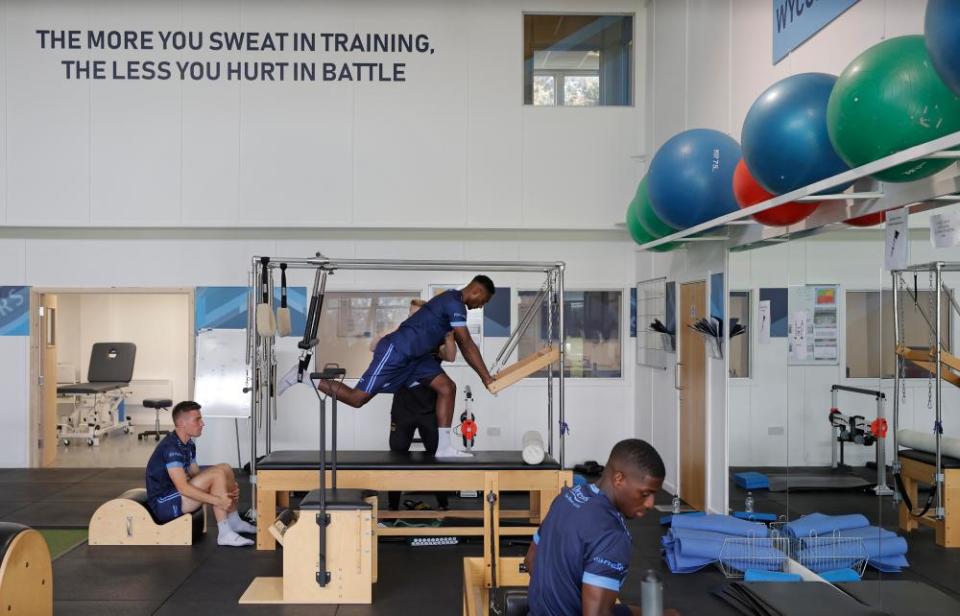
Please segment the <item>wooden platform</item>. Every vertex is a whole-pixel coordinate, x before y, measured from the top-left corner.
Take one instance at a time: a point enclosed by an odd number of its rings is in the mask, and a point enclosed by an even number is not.
[[[942,547],[951,548],[960,547],[960,469],[944,468],[944,486],[943,501],[946,518],[937,521],[931,513],[918,518],[910,515],[902,501],[899,507],[899,528],[906,532],[914,530],[921,524],[934,528],[936,544]],[[899,455],[903,488],[914,506],[918,506],[918,483],[932,484],[936,466]]]

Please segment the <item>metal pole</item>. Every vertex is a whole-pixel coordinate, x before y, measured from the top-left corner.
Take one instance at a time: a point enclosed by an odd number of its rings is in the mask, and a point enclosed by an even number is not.
[[[266,375],[264,393],[266,413],[265,428],[265,453],[270,454],[272,450],[272,426],[275,410],[274,385],[275,381],[274,348],[274,336],[267,336],[264,341],[264,359]],[[268,283],[269,291],[268,307],[272,311],[274,281],[272,268],[268,272]]]
[[[251,379],[250,386],[250,472],[249,479],[251,486],[251,517],[256,517],[257,490],[256,479],[257,447],[257,426],[259,386],[259,367],[258,363],[259,353],[258,348],[259,338],[253,317],[259,269],[259,258],[254,258],[251,272],[250,289],[250,300],[248,304],[248,335],[251,339],[250,352]]]
[[[895,367],[893,397],[892,426],[893,459],[892,464],[892,470],[895,477],[900,474],[900,467],[898,447],[899,408],[901,395],[899,389],[903,386],[900,382],[901,368],[903,359],[895,352]],[[893,312],[894,328],[894,349],[900,346],[900,325],[899,306],[900,302],[899,291],[899,280],[900,272],[892,271]],[[899,506],[900,496],[899,489],[895,489],[893,496],[894,507]]]
[[[894,493],[887,485],[886,481],[885,446],[886,442],[884,438],[876,436],[875,444],[877,449],[876,453],[877,475],[877,483],[874,491],[877,496],[886,496]],[[876,397],[877,403],[877,419],[881,420],[880,423],[883,424],[884,414],[884,407],[885,401],[883,395]]]
[[[838,435],[839,428],[835,424],[831,414],[831,433],[832,437],[831,448],[831,468],[838,468],[837,459]],[[838,390],[834,388],[831,391],[831,412],[834,410],[838,410]]]
[[[941,304],[942,286],[942,263],[938,261],[935,265],[936,303],[935,311],[936,319],[936,327],[935,331],[936,339],[935,347],[936,351],[936,395],[935,399],[936,407],[935,435],[936,447],[936,470],[935,481],[937,490],[936,497],[936,519],[943,520],[945,515],[943,504],[943,477],[941,443],[942,399],[941,392],[942,388],[941,339],[941,331],[942,308]]]
[[[337,443],[337,414],[337,398],[334,394],[331,398],[332,402],[331,406],[332,420],[332,447],[331,482],[332,488],[335,492],[337,489],[337,454],[338,450]]]
[[[547,433],[548,453],[552,458],[554,451],[553,425],[554,411],[553,391],[554,377],[554,368],[552,363],[547,368],[547,420],[548,424]],[[553,329],[555,302],[554,286],[553,281],[554,274],[552,271],[547,277],[546,302],[547,300],[547,329],[550,333],[548,343],[550,345],[554,344],[553,337]],[[533,305],[529,314],[532,314]]]
[[[565,323],[564,312],[565,314],[564,291],[564,276],[565,264],[558,263],[558,274],[559,332],[560,351],[559,366],[559,411],[561,428],[560,433],[560,458],[559,460],[561,468],[565,468],[565,442],[567,427],[565,419],[565,362],[566,350],[565,346],[566,340]]]

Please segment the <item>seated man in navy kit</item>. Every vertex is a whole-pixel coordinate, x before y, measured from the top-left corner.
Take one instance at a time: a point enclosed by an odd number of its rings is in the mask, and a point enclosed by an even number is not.
[[[627,575],[632,553],[632,542],[624,520],[642,516],[653,506],[655,494],[660,490],[665,474],[663,460],[651,445],[639,439],[626,439],[615,445],[598,483],[565,488],[552,504],[528,551],[525,562],[530,572],[529,598],[530,616],[565,616],[573,614],[588,616],[629,616],[642,614],[639,608],[616,603],[623,582]],[[672,609],[664,613],[677,614]]]
[[[236,510],[239,491],[232,468],[226,464],[219,464],[201,470],[197,463],[194,438],[201,435],[204,424],[200,411],[201,406],[194,401],[182,401],[173,408],[172,414],[175,430],[158,443],[148,462],[146,470],[146,484],[149,506],[156,519],[162,524],[187,513],[192,513],[205,504],[212,505],[218,524],[218,544],[238,547],[252,545],[254,541],[237,534],[241,532],[255,534],[257,528],[240,518]]]

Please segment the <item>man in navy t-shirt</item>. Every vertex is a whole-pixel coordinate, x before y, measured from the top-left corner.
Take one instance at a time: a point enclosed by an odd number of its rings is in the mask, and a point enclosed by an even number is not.
[[[464,358],[480,377],[485,387],[493,381],[467,328],[467,310],[481,308],[494,296],[495,288],[491,278],[478,274],[465,288],[441,293],[427,302],[400,325],[397,330],[383,337],[375,348],[372,362],[359,380],[356,389],[337,381],[321,380],[318,385],[319,390],[354,408],[360,408],[379,393],[392,393],[415,384],[428,385],[437,394],[436,411],[440,442],[435,457],[455,457],[472,455],[454,448],[450,436],[457,386],[442,369],[435,353],[451,331]],[[279,380],[279,394],[298,380],[296,366]]]
[[[652,446],[640,439],[628,439],[615,444],[599,483],[566,487],[553,502],[529,549],[525,560],[530,572],[529,598],[530,616],[608,615],[623,616],[640,614],[640,609],[615,603],[628,572],[632,551],[631,538],[624,519],[642,516],[653,506],[655,494],[660,490],[665,474],[664,462]]]
[[[253,541],[238,534],[242,533],[256,534],[256,527],[241,519],[236,510],[239,491],[232,468],[226,464],[219,464],[201,470],[197,463],[196,446],[193,439],[201,435],[204,424],[200,411],[201,406],[194,401],[184,401],[177,404],[171,412],[175,429],[159,442],[148,462],[146,470],[146,483],[148,506],[158,522],[165,523],[187,513],[194,512],[205,504],[212,505],[218,524],[218,544],[238,547],[252,545]]]

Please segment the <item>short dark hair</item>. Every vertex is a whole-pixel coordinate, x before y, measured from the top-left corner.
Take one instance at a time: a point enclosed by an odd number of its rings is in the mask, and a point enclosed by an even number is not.
[[[171,413],[171,417],[175,425],[178,418],[185,413],[193,411],[197,411],[201,409],[201,405],[196,402],[187,400],[188,401],[182,401],[175,405]]]
[[[641,475],[659,479],[665,478],[665,467],[661,457],[654,447],[647,442],[640,439],[631,438],[620,441],[613,448],[610,454],[607,465],[619,468],[630,467],[638,471]]]
[[[494,284],[492,280],[486,275],[481,274],[476,276],[472,279],[471,283],[476,283],[481,285],[488,292],[491,297],[495,295],[496,289]]]

